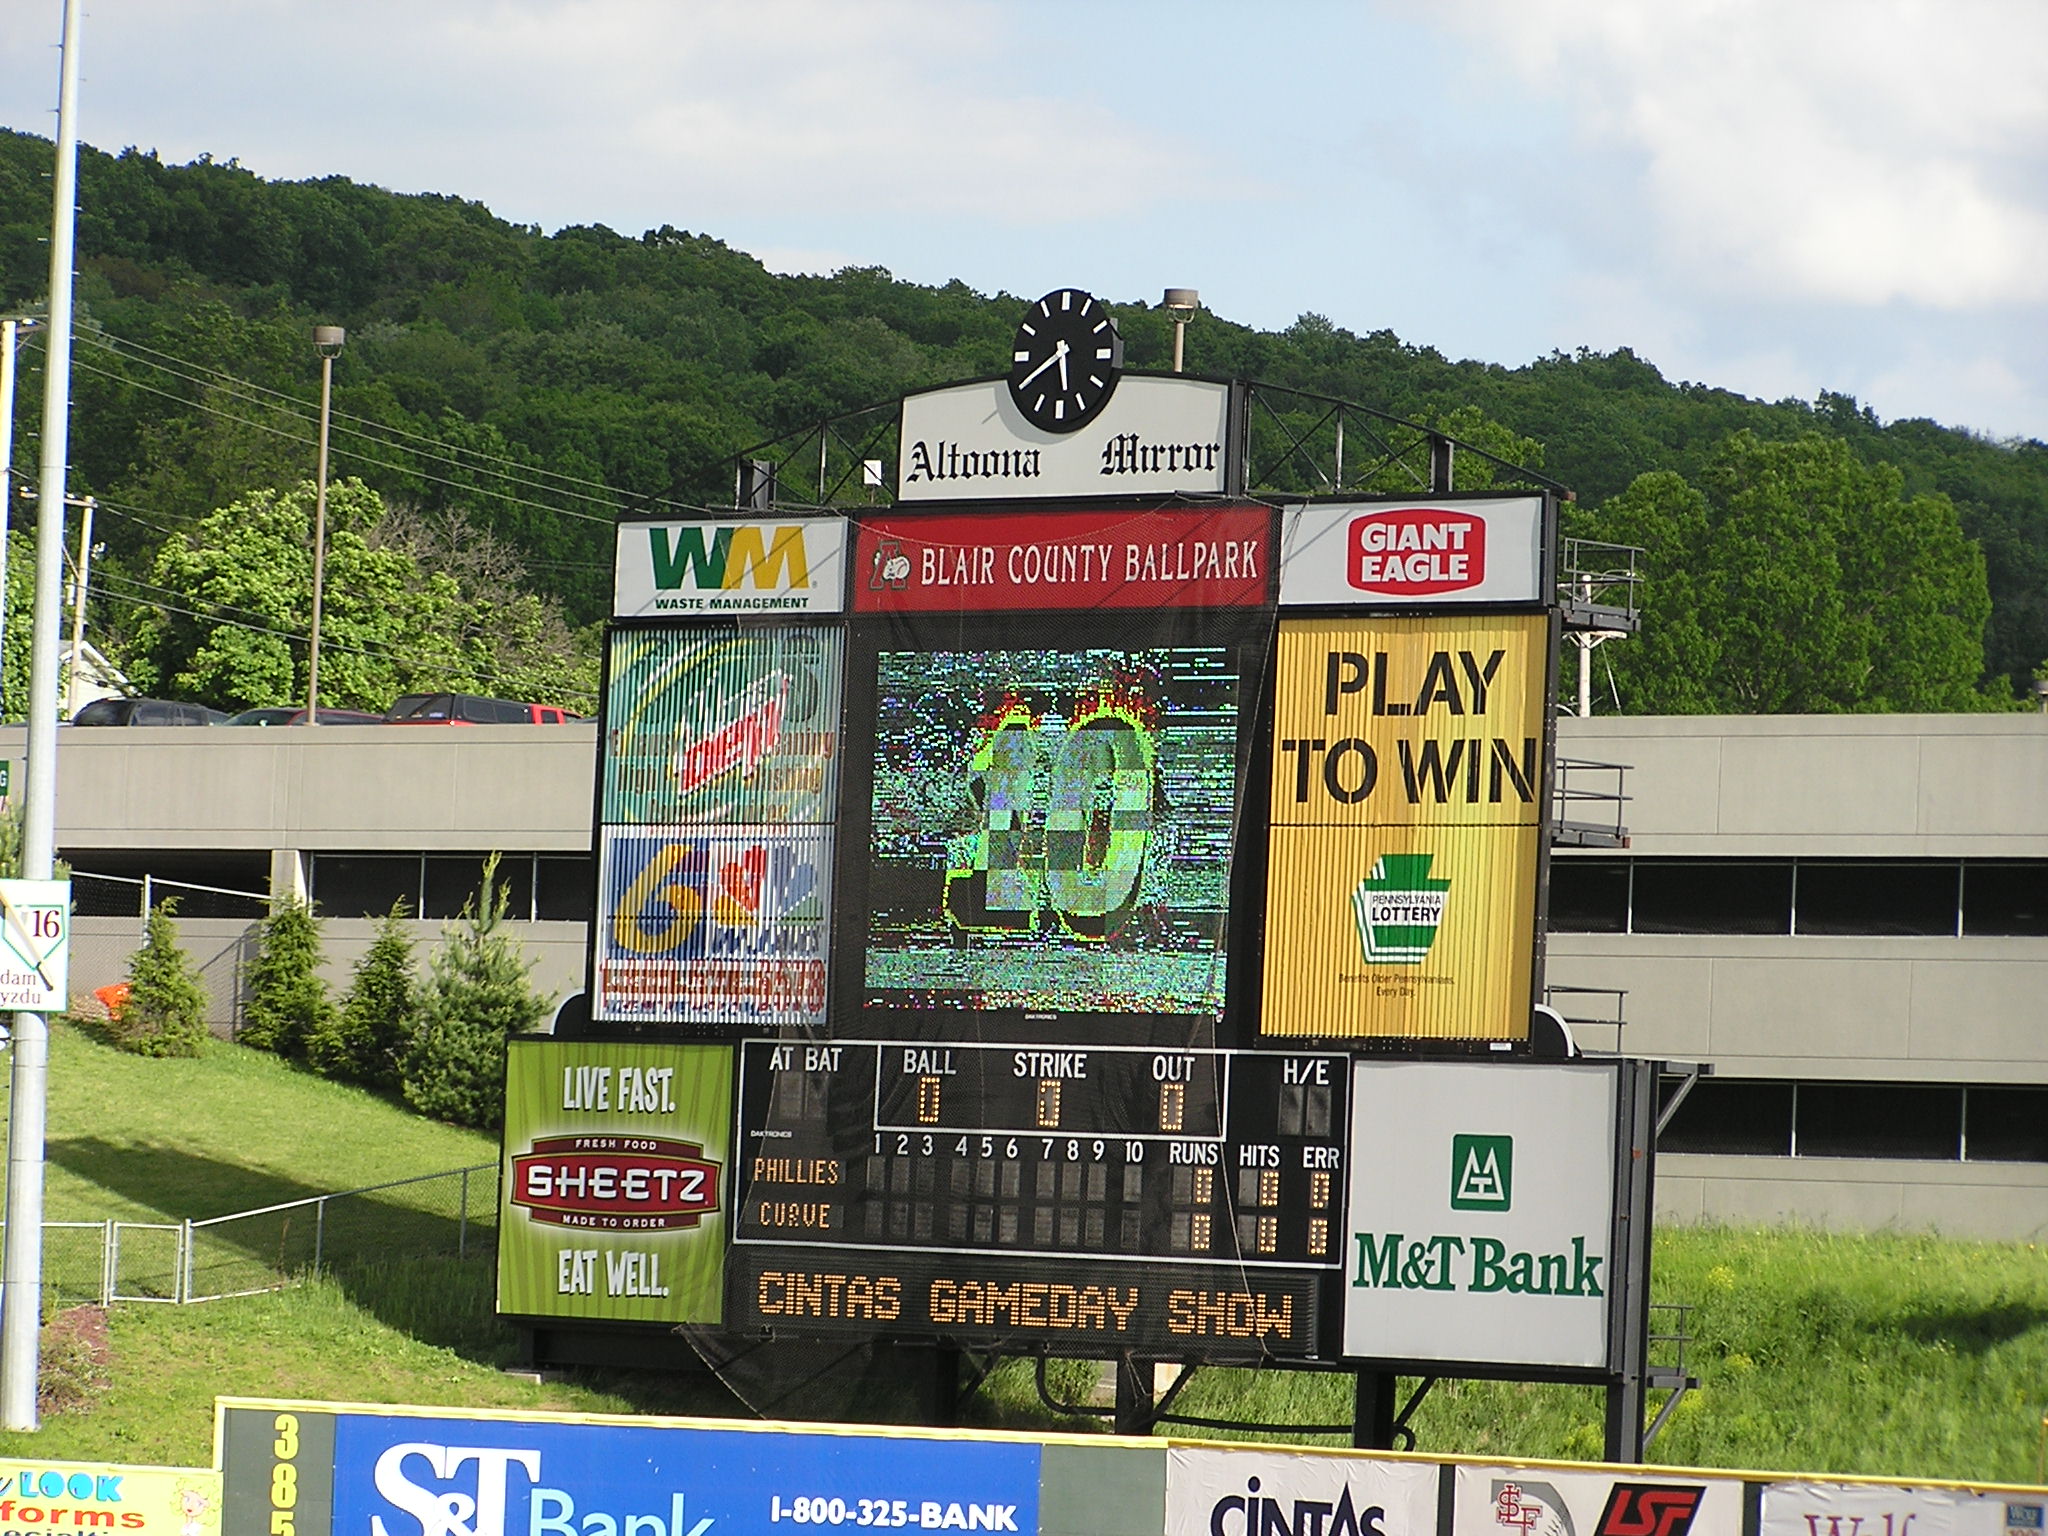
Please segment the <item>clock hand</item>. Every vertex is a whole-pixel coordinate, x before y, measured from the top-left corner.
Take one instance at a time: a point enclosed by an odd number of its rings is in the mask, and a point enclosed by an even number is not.
[[[1064,389],[1066,375],[1065,360],[1068,350],[1068,343],[1063,339],[1057,342],[1055,350],[1026,376],[1018,382],[1018,387],[1022,388],[1057,362],[1061,366],[1062,385]]]

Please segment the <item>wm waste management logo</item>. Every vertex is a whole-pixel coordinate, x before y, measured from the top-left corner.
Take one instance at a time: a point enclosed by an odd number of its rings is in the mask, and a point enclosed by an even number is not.
[[[1426,959],[1443,919],[1451,881],[1428,879],[1433,854],[1386,854],[1378,858],[1353,892],[1352,903],[1365,960],[1368,964],[1419,965]]]
[[[1452,1140],[1452,1183],[1450,1205],[1453,1210],[1468,1211],[1477,1210],[1506,1212],[1512,1208],[1513,1137],[1507,1136],[1457,1134]]]
[[[843,609],[842,568],[846,525],[843,519],[807,519],[796,522],[623,523],[619,526],[615,572],[615,617],[636,617],[761,610],[835,612]]]

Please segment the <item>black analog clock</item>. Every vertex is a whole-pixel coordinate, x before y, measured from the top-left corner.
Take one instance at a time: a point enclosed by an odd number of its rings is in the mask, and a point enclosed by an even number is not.
[[[1075,289],[1057,289],[1029,308],[1016,333],[1008,384],[1014,403],[1031,424],[1052,433],[1069,433],[1085,425],[1103,410],[1115,389],[1123,362],[1123,343],[1107,310],[1089,294]]]

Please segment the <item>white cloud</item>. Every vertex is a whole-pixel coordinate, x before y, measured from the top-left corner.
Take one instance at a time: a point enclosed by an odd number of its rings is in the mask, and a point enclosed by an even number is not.
[[[2048,91],[2042,89],[2039,62],[2048,55],[2048,9],[2030,0],[1660,0],[1462,0],[1453,13],[1463,32],[1572,108],[1588,155],[1634,155],[1660,261],[1706,291],[1869,305],[1899,301],[1954,311],[2048,298]]]
[[[2023,377],[2003,358],[1983,352],[1956,356],[1943,349],[1916,348],[1869,378],[1860,391],[1864,401],[1885,418],[1931,415],[1938,400],[1942,411],[1954,420],[1980,424],[1980,429],[1994,436],[2039,436],[2038,423],[2048,419],[2048,393],[2039,379]]]
[[[662,0],[509,0],[483,15],[472,5],[427,22],[433,52],[467,60],[465,97],[478,103],[478,81],[495,81],[510,100],[543,99],[546,114],[489,113],[502,142],[551,178],[582,159],[585,179],[610,183],[626,165],[643,190],[683,207],[737,211],[975,218],[1006,225],[1094,218],[1108,205],[1141,210],[1187,192],[1173,168],[1184,157],[1171,132],[1148,127],[1118,105],[1114,74],[1075,66],[1094,57],[1082,43],[1070,55],[1040,39],[1025,48],[1029,15],[982,0],[699,0],[685,7]]]

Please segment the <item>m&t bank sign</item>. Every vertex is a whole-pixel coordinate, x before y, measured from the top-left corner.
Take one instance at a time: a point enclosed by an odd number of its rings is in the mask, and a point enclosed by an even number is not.
[[[1607,1361],[1616,1203],[1617,1072],[1610,1064],[1470,1062],[1408,1063],[1355,1062],[1347,1213],[1344,1353],[1350,1357],[1602,1368]]]
[[[843,518],[822,518],[779,521],[686,522],[626,522],[617,527],[614,617],[653,618],[757,612],[839,612],[843,607],[843,565],[847,529]]]

